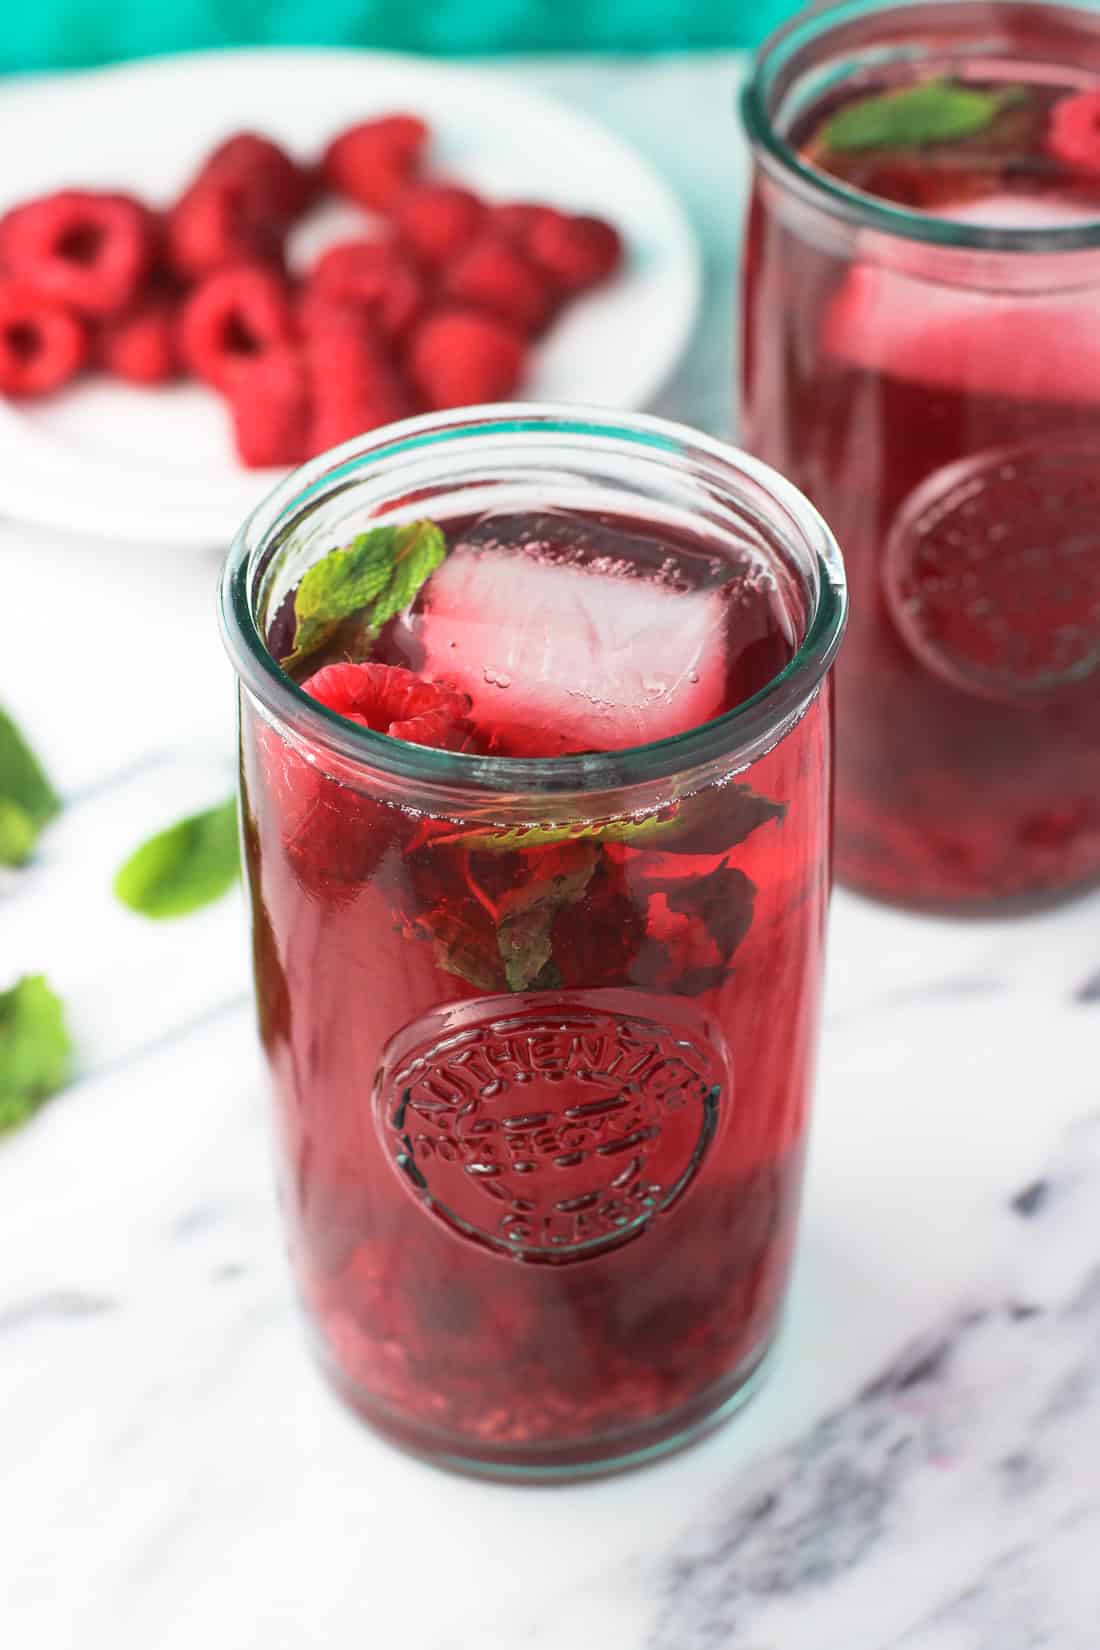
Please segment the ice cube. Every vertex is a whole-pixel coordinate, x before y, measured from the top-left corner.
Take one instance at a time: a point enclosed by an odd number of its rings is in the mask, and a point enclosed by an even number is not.
[[[459,543],[432,577],[418,626],[425,675],[455,684],[471,696],[473,722],[496,737],[497,748],[510,755],[551,756],[592,750],[615,750],[679,734],[722,711],[725,681],[724,598],[719,588],[684,589],[679,582],[632,574],[633,555],[614,555],[615,534],[601,533],[602,555],[553,559],[537,541],[518,548],[475,542]]]
[[[876,265],[857,264],[849,270],[826,312],[823,331],[824,353],[851,364],[931,387],[948,388],[967,393],[1096,405],[1100,400],[1100,334],[1092,292],[1001,294],[936,284]]]

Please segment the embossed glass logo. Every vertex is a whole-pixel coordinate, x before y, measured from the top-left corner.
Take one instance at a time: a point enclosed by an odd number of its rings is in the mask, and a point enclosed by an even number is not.
[[[883,566],[883,591],[899,631],[922,665],[958,688],[978,696],[1023,707],[1042,702],[1093,675],[1100,666],[1100,448],[1094,440],[1050,442],[1039,448],[1021,447],[985,452],[936,472],[910,496],[896,520],[887,543]]]
[[[559,1262],[626,1241],[685,1191],[713,1138],[729,1084],[729,1063],[691,1006],[661,1004],[661,1022],[641,1011],[656,1005],[643,993],[614,992],[607,1007],[557,993],[528,996],[520,1009],[505,995],[435,1011],[402,1033],[386,1053],[375,1089],[375,1114],[388,1154],[408,1188],[431,1212],[471,1239],[526,1260]]]

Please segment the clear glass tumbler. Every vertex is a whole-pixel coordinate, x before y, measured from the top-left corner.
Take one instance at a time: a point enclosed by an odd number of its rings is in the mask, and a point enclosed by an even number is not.
[[[796,491],[760,463],[669,423],[558,409],[498,408],[443,415],[378,432],[293,474],[246,524],[230,554],[223,584],[223,629],[240,684],[241,797],[260,1027],[274,1092],[280,1186],[294,1274],[319,1357],[337,1391],[385,1436],[445,1465],[513,1477],[576,1476],[638,1461],[678,1445],[731,1410],[751,1389],[775,1333],[792,1253],[816,1043],[830,868],[832,733],[828,674],[846,618],[842,565],[829,531]],[[762,690],[727,714],[647,747],[548,759],[485,757],[423,748],[349,724],[299,689],[264,645],[274,613],[316,557],[369,524],[428,515],[443,523],[504,504],[510,510],[567,508],[752,551],[791,623],[791,657]],[[503,921],[537,912],[538,973],[502,943]]]
[[[744,260],[741,440],[787,476],[820,508],[843,546],[852,590],[852,624],[838,675],[837,876],[860,890],[905,904],[962,910],[1041,901],[1096,881],[1100,868],[1100,140],[1092,170],[1076,169],[1056,207],[1032,197],[1043,164],[1048,102],[1065,88],[1100,119],[1100,11],[1058,5],[936,0],[907,5],[858,0],[802,13],[762,47],[741,104],[756,165]],[[949,177],[931,145],[855,152],[848,169],[864,188],[810,164],[802,137],[821,115],[870,87],[930,81],[974,88],[997,84],[1036,161],[1005,164],[980,133],[958,147]]]

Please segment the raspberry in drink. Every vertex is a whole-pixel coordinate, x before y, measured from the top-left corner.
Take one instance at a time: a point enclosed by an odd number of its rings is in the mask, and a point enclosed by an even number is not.
[[[956,908],[1063,893],[1100,875],[1100,149],[1100,20],[1067,7],[946,2],[919,8],[871,5],[858,18],[826,11],[765,47],[745,107],[758,158],[745,261],[744,434],[747,446],[792,478],[822,510],[843,545],[853,584],[853,622],[839,678],[837,872],[856,887],[898,901]]]
[[[830,705],[824,679],[844,622],[839,563],[822,525],[780,478],[666,425],[589,426],[540,415],[399,427],[419,435],[377,439],[348,465],[288,487],[227,572],[227,626],[242,688],[242,791],[260,1023],[275,1090],[282,1188],[294,1273],[322,1361],[343,1396],[388,1437],[450,1464],[519,1475],[585,1472],[647,1456],[687,1438],[747,1394],[773,1337],[792,1253],[817,1025],[829,864]]]

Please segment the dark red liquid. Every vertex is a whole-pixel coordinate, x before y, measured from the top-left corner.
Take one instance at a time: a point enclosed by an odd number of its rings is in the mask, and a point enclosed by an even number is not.
[[[850,577],[851,619],[838,674],[837,874],[860,889],[909,903],[951,906],[1055,894],[1100,875],[1100,259],[1076,264],[1076,281],[1066,286],[1064,254],[1032,255],[1029,284],[1012,291],[1011,258],[987,257],[983,276],[964,275],[942,247],[910,245],[904,271],[786,211],[758,184],[751,211],[745,269],[744,438],[747,446],[791,478],[819,507],[839,539]],[[1079,87],[1047,83],[1025,108],[1033,153],[988,142],[979,157],[915,152],[886,156],[877,175],[870,156],[848,157],[834,168],[845,180],[902,204],[991,223],[1080,221],[1100,211],[1100,142],[1095,176],[1072,171],[1039,147],[1058,98]],[[819,129],[817,113],[802,123],[805,135]],[[1027,66],[1016,65],[1011,79],[1026,84]]]
[[[649,818],[649,834],[616,841],[614,832],[520,846],[483,821],[409,813],[307,761],[245,703],[242,720],[244,799],[261,1032],[275,1082],[282,1190],[296,1278],[325,1363],[343,1394],[390,1437],[440,1457],[537,1471],[622,1457],[678,1438],[737,1391],[763,1356],[774,1330],[792,1251],[818,1011],[828,870],[829,703],[821,696],[780,743],[750,768]],[[764,581],[749,600],[733,562],[707,576],[726,595],[725,680],[749,691],[789,656],[794,617]],[[637,534],[643,524],[572,519],[573,540]],[[685,540],[673,553],[696,570],[701,547]]]

